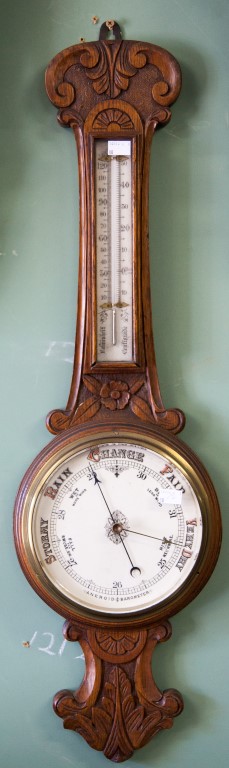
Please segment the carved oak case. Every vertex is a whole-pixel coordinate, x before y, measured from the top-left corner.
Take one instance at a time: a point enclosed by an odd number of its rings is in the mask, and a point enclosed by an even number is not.
[[[151,669],[151,657],[156,645],[167,640],[172,633],[168,618],[189,603],[203,587],[215,566],[219,551],[221,534],[219,509],[216,495],[208,474],[192,451],[175,436],[184,426],[184,415],[178,408],[167,410],[162,401],[157,374],[152,331],[149,262],[148,209],[149,162],[152,137],[157,128],[167,124],[171,116],[169,108],[179,95],[181,84],[180,68],[173,56],[158,46],[143,42],[122,40],[119,25],[113,24],[115,39],[106,39],[106,24],[102,24],[99,42],[82,43],[63,50],[49,64],[46,74],[46,87],[49,98],[58,110],[58,119],[63,126],[72,126],[78,151],[80,224],[78,309],[73,374],[67,408],[54,410],[47,417],[47,427],[56,437],[33,462],[22,481],[15,504],[14,532],[16,547],[21,567],[35,591],[55,610],[65,617],[64,634],[69,641],[79,641],[85,656],[85,676],[78,691],[59,691],[54,698],[54,709],[66,728],[76,730],[95,750],[102,750],[107,758],[115,762],[124,761],[162,729],[170,728],[183,707],[182,695],[174,689],[160,691],[154,681]],[[132,276],[130,286],[132,301],[132,339],[129,359],[104,359],[98,352],[97,229],[98,225],[95,172],[97,144],[112,141],[131,146],[131,216],[124,228],[131,231],[132,255]],[[72,507],[79,509],[80,488],[71,485],[74,461],[80,461],[82,455],[86,465],[76,477],[85,477],[85,499],[89,498],[94,485],[98,506],[102,504],[102,520],[108,513],[108,520],[101,533],[111,558],[119,551],[124,555],[129,579],[137,577],[143,590],[141,568],[133,560],[129,545],[131,533],[139,541],[154,540],[158,549],[155,584],[160,584],[167,572],[175,573],[175,581],[157,600],[152,591],[150,600],[129,610],[106,608],[100,611],[96,606],[97,595],[93,580],[87,583],[87,594],[92,594],[92,607],[73,594],[69,573],[77,581],[77,564],[72,537],[62,535],[62,554],[58,565],[59,539],[65,517],[63,489],[69,489]],[[120,488],[128,469],[135,472],[138,516],[133,531],[127,519],[133,512],[127,505],[126,517],[121,513],[122,497],[118,507],[109,506],[104,489],[102,472],[104,456],[108,457],[108,489]],[[149,493],[143,492],[143,484],[148,476],[156,479],[166,496],[153,485],[150,489],[155,528],[150,530],[151,518],[145,519],[144,505],[151,511]],[[113,581],[112,599],[131,600],[132,588],[123,591],[121,581]],[[158,514],[164,503],[167,529],[157,528]],[[142,465],[144,455],[159,465],[156,472]],[[128,306],[119,300],[104,304],[105,310]],[[128,482],[127,489],[132,499],[130,506],[135,507],[135,493]],[[116,338],[116,316],[114,311],[112,332],[113,346]],[[186,496],[191,499],[185,516],[182,511]],[[126,457],[124,463],[112,461],[111,456]],[[92,510],[90,524],[97,537]],[[79,541],[82,521],[75,533]],[[78,553],[80,559],[84,544],[83,538]],[[64,567],[60,579],[58,575],[62,563]],[[87,517],[87,502],[82,515]],[[88,556],[86,543],[85,563]]]

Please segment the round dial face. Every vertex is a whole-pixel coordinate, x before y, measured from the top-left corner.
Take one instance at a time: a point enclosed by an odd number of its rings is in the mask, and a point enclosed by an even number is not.
[[[129,441],[101,440],[99,444],[75,450],[48,472],[34,495],[29,507],[28,525],[31,550],[38,567],[57,593],[61,594],[69,602],[90,611],[116,616],[142,612],[162,604],[179,591],[195,569],[201,549],[203,536],[203,520],[198,495],[194,490],[184,468],[167,456],[165,451],[153,449],[146,445]]]

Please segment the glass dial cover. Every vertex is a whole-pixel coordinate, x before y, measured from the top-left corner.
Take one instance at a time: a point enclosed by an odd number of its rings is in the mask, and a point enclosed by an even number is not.
[[[86,446],[73,447],[39,474],[28,494],[23,506],[27,541],[25,545],[30,551],[30,558],[44,583],[48,583],[55,594],[60,595],[70,604],[86,611],[114,616],[132,615],[154,609],[170,601],[173,595],[179,592],[196,569],[203,543],[203,515],[199,488],[194,486],[183,464],[159,447],[132,440],[103,439],[96,444],[88,440]]]

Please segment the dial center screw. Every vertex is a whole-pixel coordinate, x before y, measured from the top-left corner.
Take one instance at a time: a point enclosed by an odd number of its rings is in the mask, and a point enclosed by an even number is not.
[[[119,534],[123,531],[123,525],[120,523],[115,523],[113,526],[113,532]]]

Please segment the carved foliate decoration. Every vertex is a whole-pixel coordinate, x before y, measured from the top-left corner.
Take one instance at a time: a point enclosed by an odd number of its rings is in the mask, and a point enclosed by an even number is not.
[[[134,127],[133,123],[129,116],[126,112],[113,108],[105,110],[101,110],[97,117],[95,119],[93,123],[93,129],[107,129],[108,131],[115,127],[117,131],[117,128],[123,130],[133,129]]]
[[[63,632],[66,638],[80,643],[85,655],[86,669],[88,664],[93,671],[93,680],[90,675],[90,690],[83,681],[81,688],[74,693],[66,690],[56,694],[54,698],[54,711],[63,719],[65,728],[76,731],[85,739],[90,746],[99,751],[103,751],[106,757],[114,762],[121,762],[131,757],[133,751],[145,745],[160,730],[170,728],[173,724],[173,718],[180,714],[183,708],[183,701],[181,696],[174,688],[160,693],[153,679],[151,669],[151,655],[157,643],[167,640],[171,634],[171,627],[168,621],[149,630],[123,631],[88,630],[83,632],[74,624],[66,622]]]
[[[94,92],[100,101],[104,98],[114,99],[121,95],[125,99],[132,79],[137,76],[142,69],[150,67],[150,76],[148,80],[149,95],[155,104],[167,107],[177,98],[180,88],[180,73],[179,66],[174,58],[169,53],[157,46],[140,42],[122,40],[118,41],[101,41],[93,43],[83,43],[69,48],[57,55],[52,61],[47,71],[46,78],[46,86],[49,97],[54,104],[61,109],[68,107],[77,101],[77,90],[81,87],[79,71],[84,72]]]
[[[163,408],[157,408],[153,400],[151,407],[148,401],[147,394],[149,390],[148,383],[144,376],[134,377],[132,381],[128,382],[123,380],[112,379],[105,382],[97,377],[84,374],[83,379],[84,398],[79,404],[74,412],[70,413],[66,411],[57,410],[50,413],[47,418],[49,428],[51,432],[58,433],[65,429],[67,429],[95,418],[97,414],[101,417],[101,412],[117,412],[129,410],[141,421],[160,424],[174,431],[179,431],[181,420],[181,413],[178,409],[168,412]]]

